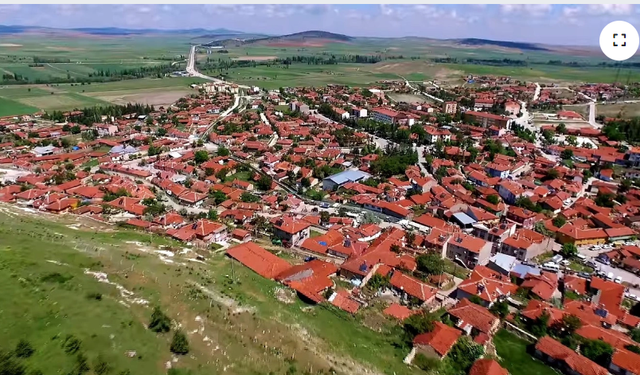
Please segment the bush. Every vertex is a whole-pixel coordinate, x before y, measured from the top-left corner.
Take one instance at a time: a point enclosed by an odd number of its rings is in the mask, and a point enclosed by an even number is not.
[[[167,315],[162,312],[160,308],[156,306],[152,313],[151,320],[149,324],[149,329],[154,332],[159,333],[165,333],[170,331],[171,327],[171,320]]]
[[[24,339],[21,339],[16,346],[16,347],[14,352],[17,357],[22,358],[28,358],[32,356],[35,351],[34,349],[29,342]]]
[[[99,354],[96,358],[94,362],[94,371],[96,375],[103,375],[108,374],[111,370],[111,368],[109,364],[101,354]]]
[[[610,361],[613,354],[613,349],[611,345],[601,340],[586,340],[581,346],[581,351],[584,356],[590,359],[596,363],[604,367],[608,367]]]
[[[413,360],[413,364],[419,368],[425,371],[430,371],[437,372],[441,365],[441,361],[435,358],[427,357],[421,353],[418,353]]]
[[[175,331],[170,347],[170,351],[175,354],[184,355],[189,352],[189,344],[186,335],[181,331]]]
[[[98,301],[102,300],[102,294],[97,292],[89,292],[88,294],[87,292],[86,298],[89,299],[94,300],[98,300]]]
[[[62,345],[63,349],[64,349],[65,353],[72,355],[77,353],[81,348],[81,340],[80,340],[76,338],[72,335],[68,335],[65,339]]]
[[[21,375],[25,374],[25,369],[23,365],[14,359],[13,354],[9,352],[0,352],[0,374],[7,375]]]

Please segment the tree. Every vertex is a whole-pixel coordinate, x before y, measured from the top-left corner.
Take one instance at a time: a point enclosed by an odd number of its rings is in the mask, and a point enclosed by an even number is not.
[[[194,160],[196,163],[197,164],[201,164],[209,160],[209,156],[207,152],[208,151],[202,150],[198,150],[200,151],[196,151],[194,155]]]
[[[559,133],[565,133],[567,129],[565,124],[561,122],[561,124],[560,122],[556,128],[556,131]]]
[[[460,373],[467,374],[474,362],[484,354],[484,349],[482,346],[475,343],[467,336],[461,336],[451,349],[447,356],[450,364],[454,369],[456,373]]]
[[[373,290],[371,291],[376,291],[384,287],[387,288],[390,286],[390,280],[388,276],[383,276],[377,273],[371,277],[366,285],[368,289]]]
[[[469,301],[475,304],[482,306],[483,305],[483,301],[478,295],[474,295],[470,297]]]
[[[328,223],[330,219],[331,215],[327,211],[324,211],[320,212],[320,222],[324,224]]]
[[[241,201],[244,202],[253,203],[260,202],[262,199],[260,197],[249,192],[243,192],[241,196]]]
[[[630,337],[635,341],[640,343],[640,328],[633,328],[629,333]]]
[[[148,327],[152,331],[158,333],[165,333],[170,331],[171,327],[171,320],[167,315],[163,313],[160,307],[156,306],[153,311],[151,316],[151,320]]]
[[[438,319],[432,314],[424,312],[412,315],[404,321],[403,326],[405,330],[412,338],[422,333],[429,332],[433,330],[435,323]]]
[[[494,205],[497,205],[500,201],[498,196],[494,194],[490,194],[492,195],[488,195],[486,201]]]
[[[442,365],[442,361],[436,358],[428,357],[421,353],[418,353],[415,357],[412,363],[416,366],[424,371],[431,373],[439,373],[438,369],[440,369]]]
[[[175,354],[184,355],[189,352],[189,344],[186,335],[181,331],[176,331],[172,339],[170,347],[170,351]]]
[[[561,152],[561,159],[565,160],[569,160],[573,158],[574,155],[572,150],[570,149],[566,149]]]
[[[490,309],[490,312],[502,319],[504,319],[509,313],[508,303],[505,301],[498,301],[493,304]]]
[[[227,200],[228,198],[222,191],[218,190],[214,190],[213,192],[210,192],[209,196],[214,199],[215,204],[218,205]]]
[[[258,181],[256,185],[257,188],[261,190],[266,191],[270,190],[273,182],[271,178],[270,177],[266,175],[262,175]]]
[[[230,155],[230,150],[224,147],[219,147],[217,151],[217,155],[220,156],[225,157]]]
[[[571,336],[575,333],[575,331],[582,327],[582,322],[576,315],[571,314],[567,315],[564,315],[561,320],[557,321],[552,325],[552,329],[556,336],[562,337]]]
[[[546,173],[545,178],[547,180],[557,179],[559,176],[559,172],[555,169],[551,168],[553,169],[549,169]]]
[[[625,349],[626,349],[637,354],[640,354],[640,346],[632,345],[625,345]]]
[[[158,135],[156,136],[163,137],[167,134],[167,130],[165,128],[161,127],[159,128],[158,129],[156,133]]]
[[[556,216],[552,221],[553,225],[558,228],[560,228],[566,223],[566,219],[564,217],[560,216]]]
[[[17,344],[14,352],[17,357],[20,358],[28,358],[32,356],[35,351],[34,349],[28,341],[24,339],[21,339]]]
[[[444,260],[436,253],[430,253],[428,254],[423,254],[419,255],[416,259],[417,265],[417,269],[422,272],[428,275],[439,275],[444,272],[445,264]]]
[[[307,188],[309,188],[311,185],[311,183],[309,179],[310,178],[304,177],[301,179],[301,183],[302,187]]]
[[[607,368],[610,362],[613,353],[613,349],[611,345],[601,340],[585,340],[581,346],[580,350],[584,356],[590,359],[603,367]]]
[[[228,173],[228,169],[227,168],[223,168],[217,172],[215,176],[223,182],[224,182]]]
[[[207,214],[207,219],[214,221],[218,220],[218,214],[216,210],[214,209],[210,209]]]
[[[618,189],[618,193],[623,193],[628,191],[632,186],[632,181],[629,179],[623,179],[620,184]]]
[[[538,337],[542,337],[546,335],[550,319],[550,314],[545,311],[534,321],[532,322],[529,331],[534,335]]]
[[[570,258],[575,256],[578,254],[578,250],[576,246],[572,243],[566,243],[564,244],[563,244],[560,253],[566,258]]]

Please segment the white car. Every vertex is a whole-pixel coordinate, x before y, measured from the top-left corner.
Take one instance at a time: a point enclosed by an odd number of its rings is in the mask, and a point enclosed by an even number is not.
[[[576,255],[576,257],[583,261],[586,260],[587,257],[584,255],[579,253],[579,254]]]
[[[619,276],[617,276],[614,281],[616,283],[621,284],[622,282],[622,278]]]
[[[632,294],[627,292],[623,295],[627,298],[634,300],[638,300],[638,296],[637,296],[634,294]]]

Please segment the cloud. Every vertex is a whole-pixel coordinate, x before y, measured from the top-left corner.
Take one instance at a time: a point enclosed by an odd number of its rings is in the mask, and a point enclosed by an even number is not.
[[[520,4],[502,4],[500,7],[502,13],[507,14],[526,14],[537,17],[543,16],[551,12],[553,6],[549,4],[528,4],[524,5]]]
[[[632,13],[634,9],[634,5],[630,4],[593,4],[587,6],[587,13],[594,15],[628,15]]]

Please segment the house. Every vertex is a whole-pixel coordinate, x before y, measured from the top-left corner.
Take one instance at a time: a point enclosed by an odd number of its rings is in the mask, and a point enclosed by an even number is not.
[[[494,126],[503,129],[509,129],[513,120],[505,116],[497,115],[488,112],[464,111],[464,117],[465,121],[478,124],[483,127],[489,128]]]
[[[394,271],[390,279],[390,283],[392,287],[396,292],[400,293],[402,298],[406,300],[414,299],[422,303],[430,303],[435,299],[438,289],[433,287],[418,280],[399,271]]]
[[[250,232],[247,231],[239,228],[235,228],[231,233],[232,240],[233,239],[242,242],[242,243],[247,242],[251,240],[251,236]]]
[[[421,312],[418,310],[412,310],[405,306],[401,305],[397,303],[393,303],[381,312],[385,315],[390,316],[401,321]]]
[[[288,262],[280,258],[256,244],[252,242],[248,242],[229,248],[226,252],[227,255],[243,264],[265,278],[274,279],[279,275],[290,268],[291,266]]]
[[[508,207],[507,214],[507,219],[512,221],[521,226],[529,229],[533,229],[536,221],[536,213],[523,208],[512,205]]]
[[[495,302],[502,298],[505,298],[516,293],[518,286],[512,283],[509,276],[503,275],[484,266],[476,266],[473,270],[469,278],[465,279],[459,285],[456,291],[456,298],[461,299],[465,298],[469,299],[476,295],[482,302],[482,306],[489,307]]]
[[[371,118],[376,121],[391,124],[397,124],[401,118],[405,118],[402,114],[396,111],[390,109],[378,107],[371,110]]]
[[[323,183],[323,190],[328,191],[334,191],[338,188],[350,182],[357,182],[364,181],[370,178],[372,176],[365,172],[358,170],[347,170],[328,177],[324,178]]]
[[[422,354],[427,357],[441,359],[445,357],[462,334],[462,331],[448,326],[441,322],[435,322],[433,330],[430,332],[420,334],[415,337],[413,341],[414,351],[417,354]]]
[[[457,102],[453,101],[448,101],[450,102],[445,102],[445,113],[450,114],[455,114],[457,110]]]
[[[530,229],[522,228],[513,235],[504,240],[500,245],[499,252],[516,257],[519,261],[527,261],[544,253],[553,249],[553,239],[545,236]]]
[[[297,291],[299,295],[303,296],[307,300],[316,303],[323,301],[322,292],[333,286],[333,281],[329,278],[337,273],[338,268],[335,264],[315,259],[309,262],[303,263],[292,267],[279,274],[275,279],[280,282]]]
[[[498,189],[499,196],[507,203],[512,205],[515,204],[516,200],[523,195],[524,191],[521,185],[513,181],[505,180],[500,183]]]
[[[472,268],[478,265],[486,265],[491,255],[492,244],[482,239],[462,233],[457,233],[449,239],[445,247],[445,253],[447,258],[463,262],[467,267]]]
[[[610,375],[607,370],[589,359],[579,354],[548,336],[541,337],[535,346],[534,355],[541,360],[569,375]]]
[[[501,366],[496,360],[492,359],[478,359],[473,365],[469,371],[469,375],[509,375],[509,372]]]
[[[609,369],[613,375],[636,375],[640,374],[640,355],[630,351],[624,350],[616,350],[613,355],[609,367]]]
[[[499,326],[500,319],[494,315],[486,308],[471,302],[467,299],[463,299],[457,304],[448,310],[447,312],[457,328],[461,330],[472,337],[481,339],[484,337],[489,338],[495,333]]]
[[[311,224],[305,221],[295,219],[289,216],[284,216],[284,217],[277,219],[274,224],[274,236],[282,240],[282,241],[290,246],[299,246],[305,239],[309,238],[310,232],[309,228]]]
[[[581,228],[570,223],[567,223],[558,230],[556,234],[558,242],[562,244],[571,243],[577,246],[591,245],[604,244],[607,240],[608,236],[605,230],[601,228]]]

